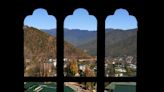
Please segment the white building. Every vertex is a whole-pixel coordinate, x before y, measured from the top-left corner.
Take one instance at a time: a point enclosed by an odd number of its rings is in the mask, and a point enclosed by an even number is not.
[[[106,63],[105,66],[106,67],[109,65]]]
[[[122,77],[123,75],[123,73],[119,73],[119,77]]]
[[[79,77],[80,75],[81,74],[77,73],[76,72],[75,77]]]
[[[68,61],[68,58],[64,58],[63,61]]]
[[[115,77],[122,77],[123,75],[123,73],[119,73],[115,74]]]
[[[124,69],[120,68],[116,68],[115,71],[118,72],[123,73],[128,72]]]
[[[114,60],[112,63],[113,64],[115,64]]]
[[[57,60],[55,59],[51,60],[54,62],[57,62]]]
[[[136,65],[132,64],[131,63],[129,67],[133,69],[136,69],[138,67]]]
[[[119,58],[119,61],[123,61],[123,58]]]
[[[64,64],[64,68],[67,68],[67,64]]]
[[[55,68],[57,64],[57,62],[53,62],[54,66]]]
[[[50,59],[47,61],[52,62],[53,59]]]
[[[132,63],[133,57],[131,56],[127,56],[126,61],[128,63]]]
[[[84,73],[86,66],[87,65],[79,65],[79,69],[83,71]]]
[[[25,61],[26,63],[30,63],[30,59],[25,59]]]
[[[58,60],[54,59],[51,59],[51,58],[47,61],[51,63],[53,62],[56,62]]]

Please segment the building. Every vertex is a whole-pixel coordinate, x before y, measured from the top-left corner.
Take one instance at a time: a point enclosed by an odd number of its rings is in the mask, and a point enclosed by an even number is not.
[[[131,56],[127,56],[126,61],[128,63],[132,63],[133,57]]]
[[[26,63],[30,63],[30,59],[25,59],[25,61]]]
[[[79,70],[82,70],[84,72],[86,68],[86,65],[79,65]]]
[[[105,91],[106,90],[109,92],[136,92],[136,82],[113,82],[111,83],[105,87]]]

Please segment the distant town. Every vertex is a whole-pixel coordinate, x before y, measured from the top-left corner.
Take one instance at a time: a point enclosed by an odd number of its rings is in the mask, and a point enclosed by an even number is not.
[[[30,77],[28,76],[33,77],[52,77],[57,76],[56,67],[56,63],[57,63],[56,59],[48,59],[47,62],[41,62],[32,64],[34,63],[29,59],[25,59],[25,63],[24,70],[25,71],[24,76],[26,77]]]
[[[96,60],[97,60],[96,58],[86,59],[69,59],[65,58],[64,61],[64,76],[71,77],[75,77],[73,76],[78,77],[96,77],[97,73],[97,67]]]
[[[134,77],[136,76],[137,64],[136,56],[124,56],[120,57],[116,57],[114,58],[110,57],[106,57],[105,60],[105,76],[108,77]]]
[[[32,27],[24,26],[24,76],[27,77],[53,77],[57,76],[57,64],[56,53],[57,49],[56,44],[55,46],[57,40],[56,37],[49,34],[38,29]],[[108,42],[113,44],[106,44],[105,55],[106,55],[105,60],[105,74],[104,72],[105,77],[132,77],[136,76],[137,65],[136,48],[136,33],[137,29],[134,29],[125,31],[120,30],[106,31],[111,34],[115,34],[115,35],[107,36],[105,37],[109,37],[113,36],[115,40],[110,39]],[[66,77],[96,77],[97,75],[97,62],[96,47],[96,40],[94,40],[93,44],[87,44],[81,47],[81,48],[76,46],[70,42],[64,41],[64,54],[63,63],[64,61],[63,68],[63,75]],[[81,49],[85,46],[86,49]],[[129,34],[126,36],[122,34],[124,34]],[[68,36],[70,37],[74,37],[73,34],[72,36]],[[71,40],[75,39],[77,38],[71,38],[73,39]],[[82,41],[78,41],[79,43]],[[117,35],[116,34],[119,34],[119,36]],[[128,48],[125,47],[128,46]],[[124,40],[127,39],[129,40]],[[86,48],[89,47],[88,49]]]
[[[97,73],[96,59],[71,59],[65,58],[63,59],[64,63],[64,76],[71,77],[95,77]],[[30,76],[29,71],[31,71],[33,67],[33,69],[36,69],[37,67],[37,70],[33,71],[32,76],[48,77],[52,77],[57,76],[56,67],[57,69],[57,60],[55,59],[51,59],[51,58],[46,61],[48,62],[41,62],[37,65],[32,65],[32,61],[31,63],[30,59],[25,59],[25,69],[24,67],[25,72],[25,76]]]
[[[106,57],[105,60],[105,76],[108,77],[132,77],[136,76],[137,65],[136,58],[135,56],[124,56],[122,57],[116,57],[114,58],[110,57]],[[96,58],[86,59],[78,59],[72,58],[74,59],[67,58],[65,58],[63,59],[64,63],[64,67],[63,65],[64,71],[64,76],[69,77],[96,77],[97,73],[97,60]],[[57,60],[55,59],[51,59],[51,58],[46,61],[48,62],[43,62],[39,64],[38,65],[39,72],[36,72],[35,76],[50,77],[57,76],[56,68],[57,62]],[[25,66],[26,64],[25,71],[27,71],[35,65],[32,65],[30,59],[25,59]],[[25,76],[28,76],[28,73],[25,73]]]
[[[36,77],[42,77],[40,82],[33,80],[27,81],[26,79],[24,82],[24,92],[57,92],[57,89],[61,89],[63,87],[64,92],[97,92],[97,81],[100,87],[98,88],[105,92],[136,92],[136,84],[135,80],[129,81],[127,82],[123,80],[119,82],[118,80],[111,80],[110,76],[111,77],[122,77],[118,79],[123,79],[123,77],[136,77],[137,75],[137,36],[138,30],[136,17],[131,15],[126,10],[121,8],[116,10],[113,14],[106,17],[104,24],[105,29],[100,30],[99,25],[100,20],[95,17],[97,16],[90,15],[90,12],[86,9],[80,8],[75,10],[67,17],[64,18],[62,31],[60,30],[59,25],[57,21],[59,17],[52,18],[52,15],[49,15],[48,11],[42,9],[38,9],[24,19],[23,34],[24,39],[23,43],[24,49],[23,53],[24,63],[24,77],[34,77],[38,79],[41,79]],[[106,77],[105,79],[91,80],[87,78],[82,78],[85,77],[97,77],[97,73],[99,70],[97,66],[97,62],[101,65],[102,63],[104,67],[104,74],[99,76]],[[63,60],[57,60],[57,56],[60,56],[59,52],[63,52],[62,53]],[[105,55],[105,57],[98,58],[105,61],[97,61],[97,55]],[[62,79],[63,76],[57,75],[57,70],[57,69],[61,71],[59,73],[63,73],[65,79]],[[69,77],[74,77],[75,80],[78,77],[83,77],[79,80],[74,81]],[[57,80],[51,80],[50,76],[54,79],[57,77]],[[48,78],[49,82],[43,80]],[[59,67],[63,68],[63,71],[59,69]],[[64,65],[59,66],[61,62]],[[102,33],[99,31],[105,31]],[[106,78],[110,80],[108,82]],[[102,52],[99,50],[104,50]],[[46,23],[46,25],[43,24]],[[62,46],[62,48],[59,47]]]

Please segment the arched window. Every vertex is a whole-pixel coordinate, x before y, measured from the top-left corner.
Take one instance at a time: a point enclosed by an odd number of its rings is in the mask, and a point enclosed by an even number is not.
[[[117,91],[122,92],[130,90],[123,85],[131,85],[132,90],[135,92],[136,83],[140,80],[137,79],[139,74],[136,75],[137,69],[140,67],[136,65],[140,65],[137,60],[138,56],[142,59],[142,53],[138,54],[137,50],[141,48],[137,48],[138,43],[137,38],[143,39],[139,35],[141,36],[142,24],[143,17],[142,14],[143,12],[137,3],[126,4],[119,1],[109,1],[110,3],[105,2],[107,1],[101,1],[104,3],[99,3],[99,1],[90,0],[72,1],[62,0],[62,2],[59,0],[42,0],[36,3],[35,1],[32,2],[28,1],[24,2],[17,10],[16,8],[17,17],[15,18],[17,22],[17,30],[15,31],[19,42],[21,42],[17,44],[19,45],[17,49],[22,53],[17,53],[19,63],[23,61],[20,66],[17,63],[16,67],[19,66],[18,71],[21,71],[20,67],[24,65],[24,78],[22,78],[24,82],[24,91],[28,91],[65,92],[71,91],[78,92],[101,92],[105,91],[110,92],[115,92]],[[44,7],[47,11],[41,8],[35,10],[32,15],[27,16],[29,12],[38,7]],[[119,7],[127,8],[127,10],[121,8],[116,10],[114,14],[111,15],[114,10]],[[27,15],[24,21],[23,32],[22,29],[23,19]],[[140,25],[137,25],[137,19],[138,21]],[[141,62],[143,59],[138,60]],[[121,91],[118,89],[124,89]],[[133,14],[137,17],[132,16]],[[120,2],[118,4],[115,2]],[[18,79],[21,77],[16,77]],[[15,81],[20,82],[19,80]],[[78,8],[83,7],[85,8]],[[105,16],[110,15],[107,17]]]
[[[97,67],[96,63],[97,59],[97,21],[95,17],[89,14],[87,10],[81,8],[77,8],[73,13],[73,15],[70,15],[65,18],[64,23],[64,75],[67,76],[71,77],[75,76],[82,77],[95,77],[97,72]]]
[[[135,17],[129,14],[127,10],[120,8],[115,11],[114,15],[111,15],[106,18],[105,25],[105,76],[108,77],[129,77],[136,76],[137,60],[137,32],[138,28],[137,25],[137,21]]]
[[[50,15],[49,16],[47,12],[45,9],[39,8],[34,11],[32,15],[27,16],[24,20],[24,24],[23,28],[24,32],[24,76],[27,77],[52,77],[56,76],[57,72],[56,74],[56,19],[54,16]]]

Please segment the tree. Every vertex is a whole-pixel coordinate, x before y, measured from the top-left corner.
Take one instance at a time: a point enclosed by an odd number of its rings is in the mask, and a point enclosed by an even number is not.
[[[109,69],[108,67],[109,71],[109,75],[111,76],[114,76],[115,72],[115,69],[113,64],[109,64]]]
[[[86,82],[86,83],[85,87],[86,85],[86,89],[88,89],[92,91],[95,85],[95,82]]]
[[[88,67],[90,66],[86,66],[85,73],[86,77],[94,77],[95,75],[94,71],[93,71]]]
[[[130,76],[134,75],[133,74],[132,68],[131,70],[127,65],[126,67],[127,75]]]
[[[72,61],[70,63],[70,73],[71,71],[72,75],[76,75],[74,74],[78,73],[78,69],[77,60],[76,59],[72,59]]]
[[[37,63],[35,64],[30,66],[28,70],[26,72],[28,76],[32,76],[35,77],[39,76],[39,73],[40,69],[38,64]]]

